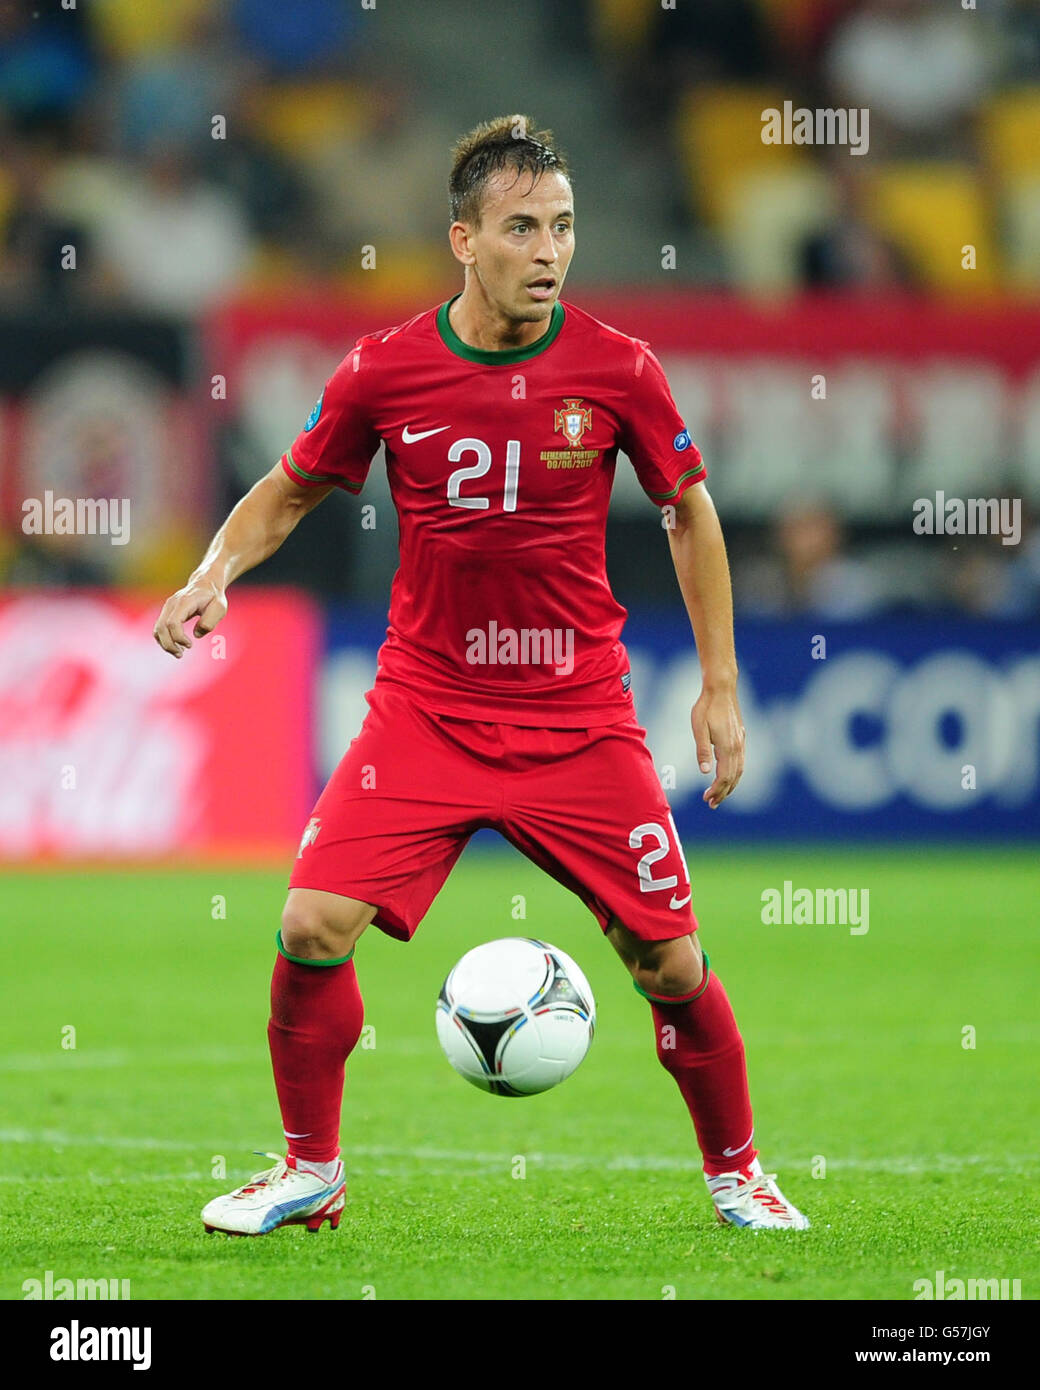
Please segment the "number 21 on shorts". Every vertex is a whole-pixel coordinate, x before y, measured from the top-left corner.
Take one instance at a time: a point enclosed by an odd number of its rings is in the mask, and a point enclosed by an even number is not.
[[[645,822],[635,827],[629,834],[629,846],[633,849],[641,849],[647,840],[654,840],[654,846],[641,855],[637,867],[640,889],[642,893],[669,890],[677,888],[679,881],[676,874],[655,878],[652,871],[654,864],[667,857],[673,843],[677,851],[682,865],[687,890],[690,885],[688,866],[672,815],[669,811],[667,827],[655,822]],[[673,908],[679,908],[689,901],[691,894],[687,891],[686,896],[677,901],[674,892],[668,905]]]

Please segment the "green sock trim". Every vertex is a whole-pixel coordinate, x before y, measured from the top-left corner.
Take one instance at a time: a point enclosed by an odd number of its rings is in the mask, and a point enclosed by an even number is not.
[[[279,953],[289,961],[297,964],[322,968],[340,965],[350,961],[354,953],[354,948],[346,955],[340,958],[332,959],[315,959],[303,958],[292,955],[285,950],[280,929],[276,933],[276,942]]]
[[[695,1002],[704,992],[707,987],[709,979],[710,961],[707,952],[702,951],[703,961],[703,979],[695,994],[689,997],[677,1000],[673,997],[663,996],[649,993],[640,986],[637,981],[633,978],[633,986],[640,995],[653,1002],[662,1004],[689,1003]]]

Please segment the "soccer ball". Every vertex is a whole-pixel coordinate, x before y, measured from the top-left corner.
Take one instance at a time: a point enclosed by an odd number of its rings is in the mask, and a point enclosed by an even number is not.
[[[595,1005],[591,989],[581,969],[567,954],[543,941],[529,938],[503,938],[480,945],[465,954],[447,976],[437,1001],[436,1022],[438,1036],[449,1062],[461,1076],[483,1091],[506,1096],[526,1096],[549,1090],[572,1074],[586,1054],[594,1035]]]

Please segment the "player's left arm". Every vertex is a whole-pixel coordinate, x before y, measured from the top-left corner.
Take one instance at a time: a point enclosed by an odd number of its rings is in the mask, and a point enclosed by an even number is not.
[[[712,500],[703,481],[689,485],[674,504],[674,523],[667,531],[678,582],[690,619],[702,673],[702,689],[690,715],[700,771],[710,773],[713,748],[716,760],[715,778],[702,797],[713,810],[736,788],[744,767],[745,733],[737,696],[737,666],[733,629],[733,607],[730,574],[721,526]]]

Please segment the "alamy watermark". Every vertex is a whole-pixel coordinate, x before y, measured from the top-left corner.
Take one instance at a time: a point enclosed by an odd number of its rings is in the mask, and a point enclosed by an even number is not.
[[[115,1326],[96,1327],[82,1324],[75,1318],[68,1327],[59,1326],[52,1329],[50,1355],[51,1361],[124,1361],[132,1363],[133,1370],[148,1370],[151,1366],[151,1327]]]
[[[1021,1279],[991,1277],[987,1278],[947,1279],[944,1270],[936,1271],[934,1280],[924,1277],[916,1280],[913,1285],[915,1301],[926,1300],[956,1301],[961,1300],[1021,1300]]]
[[[26,498],[22,504],[22,532],[28,535],[108,535],[112,545],[125,545],[129,540],[130,498],[78,498],[56,497],[51,490],[46,490],[42,498]]]
[[[22,1288],[26,1301],[43,1300],[130,1300],[130,1280],[125,1278],[80,1278],[56,1277],[53,1270],[44,1270],[42,1278],[28,1278],[23,1281]]]
[[[917,534],[940,535],[1001,535],[1003,545],[1017,545],[1021,538],[1021,498],[947,498],[944,492],[938,490],[933,498],[917,498],[913,505],[914,516],[913,531]]]
[[[792,101],[786,100],[782,111],[778,108],[765,108],[760,115],[763,125],[761,139],[763,144],[808,145],[847,145],[851,155],[865,155],[869,149],[869,108],[795,108]]]
[[[762,907],[760,917],[763,924],[805,925],[848,925],[850,934],[856,935],[865,934],[869,931],[869,889],[823,888],[794,888],[792,880],[785,880],[781,889],[765,888],[761,895]]]
[[[486,631],[482,629],[471,629],[466,632],[466,662],[472,665],[539,665],[554,666],[556,676],[570,674],[574,668],[574,629],[522,628],[499,627],[495,620],[491,620]]]

